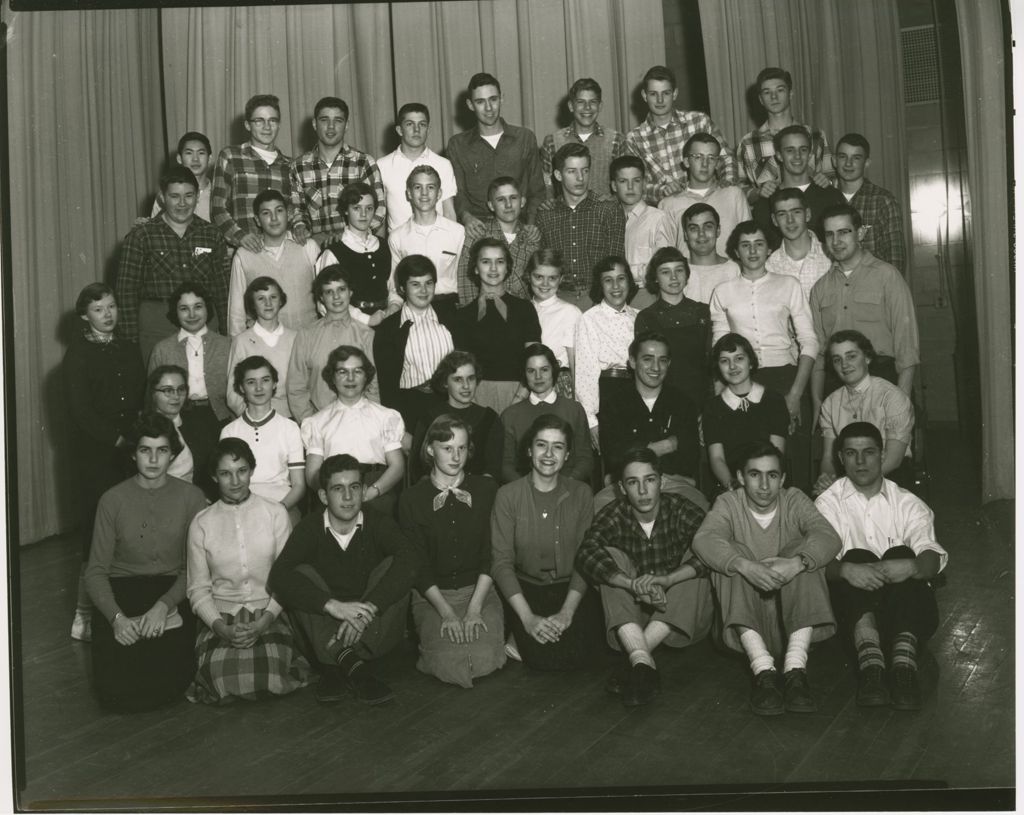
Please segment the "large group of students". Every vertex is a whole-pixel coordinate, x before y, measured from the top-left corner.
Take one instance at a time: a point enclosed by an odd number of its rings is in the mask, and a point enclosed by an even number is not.
[[[919,361],[915,311],[902,272],[905,254],[899,202],[865,178],[871,145],[855,132],[830,145],[823,131],[794,118],[790,73],[767,67],[756,79],[767,121],[733,147],[706,113],[677,110],[675,77],[658,65],[643,77],[647,119],[625,135],[599,123],[601,87],[581,78],[568,91],[572,124],[542,139],[503,120],[500,81],[485,72],[471,77],[467,102],[477,126],[450,138],[444,158],[427,147],[430,111],[415,101],[397,111],[398,149],[377,161],[344,141],[350,112],[344,100],[326,96],[313,109],[314,149],[292,160],[276,148],[282,111],[277,96],[255,95],[244,108],[248,142],[214,152],[203,133],[185,132],[152,211],[124,237],[115,285],[89,284],[77,299],[83,329],[67,350],[62,373],[91,526],[71,637],[91,642],[95,693],[106,710],[140,711],[182,699],[213,704],[289,693],[314,681],[316,701],[386,703],[393,695],[372,664],[408,636],[419,644],[418,670],[465,688],[514,659],[533,669],[563,671],[620,660],[605,688],[628,706],[647,704],[659,694],[658,647],[686,647],[709,636],[750,661],[752,710],[761,716],[817,709],[807,676],[809,646],[838,632],[855,646],[859,705],[920,709],[917,651],[938,625],[932,580],[947,564],[929,509],[912,491],[913,376]]]

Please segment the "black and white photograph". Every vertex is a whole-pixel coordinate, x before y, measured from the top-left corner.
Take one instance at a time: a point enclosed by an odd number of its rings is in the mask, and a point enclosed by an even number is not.
[[[1,0],[0,277],[5,514],[10,761],[0,785],[0,811],[997,811],[1016,807],[1015,231],[1015,72],[1019,0],[466,0],[220,5],[215,0]]]

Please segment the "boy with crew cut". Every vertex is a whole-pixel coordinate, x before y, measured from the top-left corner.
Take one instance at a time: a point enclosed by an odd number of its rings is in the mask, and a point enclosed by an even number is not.
[[[430,126],[430,113],[426,105],[416,102],[403,104],[398,112],[396,129],[401,141],[396,150],[378,160],[377,165],[386,193],[387,219],[390,232],[413,216],[412,210],[405,193],[407,180],[412,170],[419,165],[429,165],[437,171],[441,180],[441,188],[437,208],[438,214],[452,220],[456,220],[454,197],[457,191],[457,185],[451,162],[430,149],[427,143]]]
[[[906,275],[906,250],[901,206],[891,192],[873,183],[865,177],[865,171],[870,165],[870,142],[859,133],[848,133],[837,142],[835,159],[837,180],[836,185],[848,203],[860,213],[862,221],[861,245],[873,255],[891,265],[902,274]]]
[[[746,654],[754,677],[750,702],[753,712],[761,716],[778,715],[785,711],[806,713],[818,710],[807,681],[806,665],[810,643],[832,637],[836,628],[825,579],[825,568],[841,550],[839,536],[799,488],[785,488],[784,455],[769,442],[756,442],[742,450],[736,461],[735,474],[741,486],[719,496],[693,539],[693,547],[699,558],[712,569],[711,579],[721,608],[723,641],[728,648]],[[773,651],[781,651],[784,644],[784,693],[780,691]]]
[[[718,214],[719,220],[718,253],[724,255],[726,242],[736,225],[750,218],[750,210],[741,188],[737,186],[720,186],[716,177],[716,168],[722,147],[710,133],[698,133],[688,139],[683,149],[683,164],[687,171],[686,182],[680,191],[661,200],[657,206],[669,215],[675,226],[678,235],[683,213],[692,205],[702,203],[712,206]],[[676,246],[688,257],[689,249],[681,234]]]
[[[279,191],[271,189],[262,191],[253,202],[253,218],[262,239],[263,249],[255,253],[244,247],[239,247],[232,259],[228,300],[228,318],[227,335],[234,337],[244,331],[247,325],[244,295],[249,284],[261,277],[270,277],[277,283],[285,301],[278,316],[282,325],[296,331],[314,322],[318,316],[309,294],[314,279],[317,247],[315,242],[307,241],[299,243],[290,235],[288,227],[287,202]]]
[[[785,187],[776,191],[769,199],[772,222],[782,236],[782,244],[768,256],[766,267],[770,273],[791,275],[799,281],[805,297],[809,298],[811,290],[818,279],[828,272],[832,263],[815,233],[809,228],[811,212],[803,192],[796,187]]]
[[[465,240],[465,229],[458,223],[438,214],[436,209],[441,187],[441,178],[437,171],[429,165],[418,165],[409,174],[406,184],[406,196],[412,208],[412,217],[393,231],[388,238],[392,267],[388,284],[389,314],[403,306],[403,300],[397,289],[395,271],[402,258],[415,254],[426,256],[433,264],[437,274],[437,279],[432,306],[444,323],[448,323],[454,315],[458,302],[458,263]]]
[[[510,176],[500,176],[492,181],[488,189],[488,208],[493,215],[484,220],[484,237],[499,238],[508,246],[512,259],[512,267],[506,279],[506,291],[510,294],[527,300],[531,297],[525,275],[526,267],[533,253],[539,249],[541,244],[541,232],[535,224],[527,224],[521,219],[526,202],[515,179]],[[464,244],[458,267],[458,303],[460,307],[476,299],[479,293],[478,287],[469,273],[469,264],[473,245],[468,241]]]
[[[678,91],[675,74],[666,66],[653,66],[644,76],[641,95],[648,108],[648,114],[645,120],[626,134],[626,151],[643,159],[647,167],[647,203],[654,205],[666,196],[682,191],[687,177],[683,163],[685,143],[698,132],[710,133],[723,148],[715,169],[722,185],[738,183],[737,167],[730,145],[710,116],[702,111],[677,111],[674,106]]]
[[[624,155],[613,159],[611,167],[611,188],[625,215],[625,256],[629,263],[631,272],[640,289],[630,304],[639,310],[653,303],[656,298],[644,286],[648,263],[659,248],[676,245],[678,229],[672,218],[658,208],[649,206],[644,200],[646,182],[644,162],[639,158],[631,155]]]
[[[195,214],[207,222],[211,222],[211,195],[212,185],[210,177],[210,170],[212,159],[212,148],[209,140],[204,134],[194,131],[188,131],[179,140],[176,152],[176,162],[194,173],[198,183],[198,191]],[[158,190],[150,216],[155,217],[162,209],[164,204],[162,192]]]
[[[345,225],[344,214],[339,211],[337,204],[339,194],[348,185],[355,182],[365,182],[375,190],[377,205],[370,226],[371,231],[381,230],[385,220],[385,191],[377,165],[371,156],[348,145],[344,140],[350,115],[347,103],[342,98],[322,97],[314,106],[313,127],[317,137],[317,145],[310,151],[296,158],[290,167],[290,219],[296,240],[304,241],[312,237],[321,245],[340,239]]]
[[[501,175],[509,175],[515,178],[530,207],[531,214],[544,198],[545,189],[536,137],[532,131],[506,123],[501,115],[502,95],[500,83],[490,73],[477,73],[470,79],[466,104],[476,117],[476,126],[469,130],[452,136],[447,144],[447,154],[452,163],[458,188],[455,203],[458,219],[465,226],[467,240],[472,243],[484,236],[483,219],[488,218],[487,191],[492,180]]]
[[[573,122],[568,126],[545,136],[541,146],[542,170],[548,199],[557,195],[552,176],[554,155],[567,141],[585,144],[591,152],[591,173],[598,190],[609,175],[612,160],[625,154],[625,137],[621,132],[601,125],[597,122],[602,102],[602,88],[593,78],[580,78],[575,81],[569,90],[567,107],[572,115]]]
[[[767,119],[760,127],[746,134],[741,138],[737,148],[737,159],[740,164],[743,186],[748,186],[751,204],[759,197],[768,198],[783,184],[774,138],[783,128],[796,125],[802,127],[809,135],[811,146],[811,175],[815,184],[821,187],[830,187],[829,176],[832,172],[832,159],[828,143],[823,131],[798,122],[792,112],[791,99],[793,85],[791,73],[778,67],[768,67],[759,72],[756,81],[759,101],[767,114]]]
[[[594,265],[602,258],[612,255],[622,255],[624,250],[625,216],[618,203],[606,195],[595,193],[591,186],[589,149],[584,145],[568,141],[553,157],[553,175],[561,187],[560,197],[543,202],[537,210],[536,221],[542,236],[542,245],[561,251],[564,262],[562,298],[584,310],[592,305],[589,294]]]
[[[250,135],[249,141],[239,146],[227,146],[220,151],[214,168],[211,207],[212,221],[232,247],[244,246],[254,253],[262,250],[262,240],[250,218],[254,198],[264,189],[276,189],[288,196],[291,190],[289,175],[291,160],[276,147],[281,121],[280,101],[276,95],[260,94],[250,98],[245,105],[245,128]]]

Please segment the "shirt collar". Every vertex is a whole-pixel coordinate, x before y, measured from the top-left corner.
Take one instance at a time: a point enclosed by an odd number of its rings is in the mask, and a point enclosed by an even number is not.
[[[348,247],[357,252],[375,252],[380,247],[379,239],[371,232],[366,240],[363,239],[346,226],[342,233],[341,242]]]
[[[539,398],[532,392],[529,393],[529,400],[532,405],[537,405],[541,403],[552,405],[557,401],[557,393],[553,388],[545,398]]]
[[[642,200],[636,204],[630,212],[626,214],[627,219],[634,218],[638,219],[642,217],[650,207],[646,203],[646,202]]]
[[[871,500],[862,494],[848,477],[844,476],[839,480],[840,488],[840,497],[844,502],[852,498],[858,498],[865,502]],[[880,496],[888,503],[892,503],[891,487],[893,483],[883,477],[880,491],[874,497]]]
[[[354,534],[361,529],[364,523],[363,511],[360,511],[355,520],[355,524],[351,532],[344,535],[334,530],[330,523],[329,511],[325,508],[323,516],[324,529],[334,538],[339,545],[346,545],[351,539]]]
[[[266,342],[271,339],[281,337],[284,332],[284,325],[279,322],[277,328],[269,331],[261,326],[258,321],[253,323],[252,329],[255,335]]]
[[[870,374],[866,374],[863,380],[851,389],[846,385],[847,391],[852,390],[860,394],[865,394],[871,382],[871,378]]]
[[[208,327],[205,326],[193,335],[182,328],[179,330],[177,338],[179,342],[184,341],[188,342],[190,338],[195,338],[201,340],[208,332]]]
[[[628,304],[624,305],[621,310],[617,310],[611,307],[607,302],[602,299],[595,307],[604,310],[610,314],[618,316],[628,315],[630,307]]]
[[[597,136],[604,136],[604,129],[599,123],[595,123],[594,128],[590,135],[589,134],[588,139]],[[575,121],[567,127],[567,131],[582,141],[583,141],[577,129]]]
[[[272,420],[276,414],[276,411],[272,408],[268,414],[263,419],[257,420],[252,419],[249,414],[248,408],[243,410],[241,417],[244,422],[248,425],[256,428],[264,426]]]
[[[722,392],[722,399],[731,410],[737,410],[741,405],[744,398],[748,401],[755,404],[759,404],[763,397],[765,391],[764,386],[759,383],[754,382],[749,393],[745,397],[737,396],[727,386]]]
[[[416,313],[408,304],[404,304],[401,309],[400,326],[407,322],[411,322],[417,325],[423,322],[439,322],[435,311],[432,306],[428,306],[425,312]]]
[[[351,410],[360,410],[368,406],[369,402],[364,394],[354,405],[345,405],[337,396],[332,403],[332,407],[335,412]]]

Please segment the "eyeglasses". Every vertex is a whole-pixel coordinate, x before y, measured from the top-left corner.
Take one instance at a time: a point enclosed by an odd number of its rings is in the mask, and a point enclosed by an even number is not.
[[[274,118],[266,119],[262,118],[249,119],[250,124],[259,127],[264,127],[268,126],[277,127],[280,123],[280,118]]]
[[[184,385],[175,387],[171,386],[167,386],[160,388],[154,388],[154,391],[162,394],[166,397],[170,397],[176,395],[182,396],[188,393],[188,387]]]

